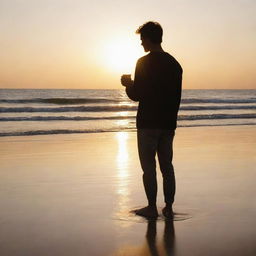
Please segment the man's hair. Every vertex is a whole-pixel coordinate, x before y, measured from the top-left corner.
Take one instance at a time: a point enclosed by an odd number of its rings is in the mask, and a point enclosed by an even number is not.
[[[163,30],[160,24],[156,22],[150,21],[140,26],[136,31],[136,33],[141,35],[141,37],[149,39],[152,43],[156,44],[160,44],[162,41]]]

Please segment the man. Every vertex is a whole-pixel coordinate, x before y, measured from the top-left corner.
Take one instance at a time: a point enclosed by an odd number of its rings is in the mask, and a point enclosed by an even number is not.
[[[138,60],[136,66],[134,81],[132,81],[130,75],[123,75],[121,78],[122,85],[126,87],[126,92],[129,98],[135,101],[139,101],[137,116],[136,120],[137,132],[138,149],[140,161],[143,172],[143,180],[145,192],[148,200],[148,206],[135,211],[136,215],[152,218],[158,217],[158,213],[156,203],[157,192],[156,165],[155,156],[158,155],[158,159],[163,178],[163,186],[165,202],[166,204],[162,211],[164,216],[168,218],[173,218],[173,212],[172,205],[174,201],[175,189],[175,177],[172,162],[173,151],[172,145],[176,127],[177,117],[181,96],[182,74],[182,69],[179,63],[169,54],[162,49],[161,44],[163,31],[159,23],[155,22],[147,22],[135,32],[141,35],[141,40],[144,51],[149,53]]]

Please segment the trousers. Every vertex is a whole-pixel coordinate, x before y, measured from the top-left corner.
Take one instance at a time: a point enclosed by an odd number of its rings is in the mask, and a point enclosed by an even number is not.
[[[153,129],[137,129],[137,136],[138,150],[141,167],[143,171],[143,182],[145,191],[148,201],[148,205],[156,205],[157,189],[156,164],[156,155],[157,153],[160,169],[162,174],[163,180],[163,185],[164,199],[166,204],[171,205],[173,204],[175,195],[176,187],[175,177],[174,170],[172,162],[173,156],[173,139],[175,134],[175,130]]]

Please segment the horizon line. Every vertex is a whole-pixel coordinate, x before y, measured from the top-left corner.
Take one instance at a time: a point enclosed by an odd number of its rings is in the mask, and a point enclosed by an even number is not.
[[[1,88],[0,86],[0,90],[117,90],[126,89],[124,88]],[[181,90],[256,90],[256,88],[184,88]]]

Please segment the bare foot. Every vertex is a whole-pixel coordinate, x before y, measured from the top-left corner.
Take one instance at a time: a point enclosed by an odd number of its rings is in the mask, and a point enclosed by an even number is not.
[[[162,210],[163,215],[167,218],[169,219],[173,219],[174,215],[173,212],[172,207],[168,206],[170,207],[165,206]]]
[[[158,216],[158,212],[156,207],[152,207],[148,206],[140,209],[138,209],[133,212],[137,215],[142,216],[148,218],[157,218]]]

